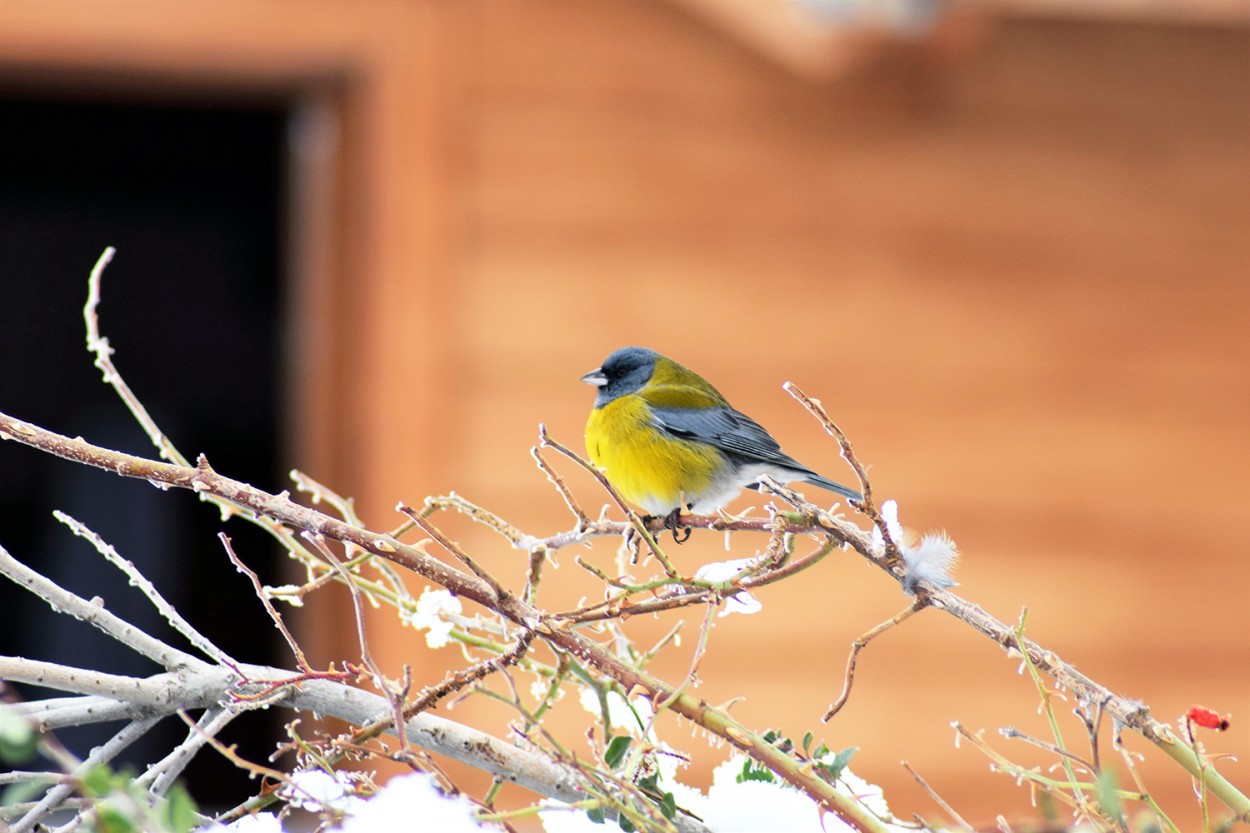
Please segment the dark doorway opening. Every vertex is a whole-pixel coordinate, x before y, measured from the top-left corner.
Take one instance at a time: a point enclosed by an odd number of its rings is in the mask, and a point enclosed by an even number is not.
[[[103,280],[102,329],[116,350],[117,367],[175,445],[190,458],[204,452],[216,470],[273,491],[285,487],[282,428],[283,288],[285,284],[289,106],[285,101],[109,101],[102,97],[0,95],[0,410],[61,433],[151,458],[156,453],[117,396],[104,385],[84,347],[83,308],[89,271],[107,244],[119,249]],[[119,572],[51,517],[58,508],[86,524],[141,570],[188,620],[228,652],[245,661],[280,663],[273,630],[245,579],[231,567],[215,534],[225,528],[240,555],[269,583],[280,583],[283,562],[267,536],[237,520],[224,524],[215,510],[192,497],[65,462],[11,443],[0,443],[0,543],[15,557],[85,598],[100,597],[110,610],[183,649],[191,650]],[[121,674],[147,676],[161,669],[80,622],[52,613],[43,602],[7,582],[0,582],[0,652]],[[212,752],[201,754],[186,775],[193,794],[204,804],[233,804],[257,788],[239,771]],[[278,731],[260,713],[238,721],[221,737],[250,759],[265,759]],[[151,763],[186,735],[186,726],[170,719],[117,762]],[[122,727],[113,725],[60,731],[58,737],[80,757]]]

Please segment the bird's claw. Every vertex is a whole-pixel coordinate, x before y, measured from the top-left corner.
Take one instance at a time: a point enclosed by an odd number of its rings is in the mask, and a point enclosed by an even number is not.
[[[692,533],[691,527],[680,525],[680,518],[682,507],[678,506],[664,517],[664,528],[672,532],[674,543],[681,544],[688,540]]]

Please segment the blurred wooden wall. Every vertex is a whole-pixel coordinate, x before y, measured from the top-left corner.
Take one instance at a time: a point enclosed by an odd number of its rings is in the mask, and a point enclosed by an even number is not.
[[[566,529],[572,521],[527,454],[542,421],[558,440],[577,446],[593,393],[576,379],[618,345],[648,344],[699,370],[809,465],[843,482],[852,477],[830,440],[779,387],[790,379],[820,399],[852,437],[882,496],[899,498],[905,524],[948,530],[964,551],[960,591],[1009,622],[1029,606],[1029,633],[1101,681],[1172,719],[1196,701],[1233,715],[1233,728],[1209,747],[1250,757],[1250,615],[1244,602],[1250,533],[1250,48],[1245,26],[1025,17],[997,20],[971,52],[901,49],[834,81],[803,80],[673,4],[581,0],[440,3],[233,2],[193,7],[111,0],[91,6],[0,4],[0,67],[36,76],[52,68],[126,88],[267,84],[328,107],[338,131],[303,170],[314,173],[297,282],[299,466],[357,496],[364,517],[377,528],[395,524],[394,502],[456,490],[536,535]],[[797,581],[762,591],[764,613],[717,622],[698,692],[714,703],[746,695],[733,711],[751,726],[815,731],[834,747],[861,746],[853,769],[884,787],[897,812],[942,816],[897,763],[906,758],[969,820],[1030,814],[1028,795],[968,747],[954,748],[949,722],[960,720],[1022,763],[1045,760],[995,736],[1007,724],[1044,736],[1035,690],[996,646],[930,610],[865,651],[852,703],[827,727],[817,721],[839,689],[848,642],[907,603],[883,574],[844,554]],[[459,658],[378,622],[374,652],[393,674],[407,661],[426,682]],[[1184,826],[1198,823],[1188,782],[1147,752],[1146,784]],[[505,579],[521,581],[522,556],[454,518],[447,527]],[[321,659],[354,656],[354,637],[328,605],[304,625]],[[595,591],[567,552],[546,579],[553,608]],[[674,552],[683,568],[725,556],[720,537],[700,535]],[[654,668],[674,680],[686,672],[697,621],[690,621],[684,646]],[[628,624],[642,643],[671,628],[671,617]],[[589,479],[563,467],[587,506],[604,500]],[[701,751],[689,779],[698,783],[723,752]],[[669,723],[673,744],[700,749],[702,740]],[[608,541],[583,555],[609,569],[614,549]],[[1224,764],[1234,783],[1250,784],[1245,762]],[[733,556],[752,555],[757,541],[734,538]],[[468,701],[448,713],[463,720],[484,707]]]
[[[1244,603],[1250,486],[1250,41],[1242,30],[1040,19],[1002,21],[975,52],[950,62],[926,52],[903,53],[833,83],[804,82],[665,6],[558,1],[482,7],[470,26],[480,40],[467,61],[463,264],[456,280],[454,370],[447,382],[449,476],[417,491],[459,490],[534,532],[570,522],[524,454],[541,420],[557,438],[576,444],[592,393],[574,379],[618,345],[649,344],[705,373],[739,406],[766,423],[793,454],[836,479],[852,477],[833,445],[779,386],[791,379],[824,401],[870,464],[878,494],[899,498],[906,524],[947,529],[965,551],[960,590],[1009,622],[1030,606],[1030,633],[1099,679],[1172,719],[1196,701],[1250,717],[1250,620]],[[757,727],[779,722],[796,737],[813,727],[834,746],[862,746],[854,769],[885,786],[897,809],[940,816],[898,764],[906,758],[970,820],[1028,812],[1028,795],[967,746],[955,750],[949,723],[959,719],[1023,762],[1044,760],[996,737],[998,727],[1015,724],[1044,737],[1034,690],[997,648],[932,611],[868,648],[850,706],[823,731],[816,720],[839,690],[848,642],[905,604],[896,587],[849,555],[790,585],[762,592],[765,613],[723,621],[713,633],[701,694],[713,703],[746,693],[735,713]],[[1146,782],[1183,821],[1196,819],[1188,781],[1150,766]],[[1229,737],[1211,738],[1212,750],[1250,753],[1250,725],[1237,719]],[[677,549],[684,566],[723,556],[718,536]],[[520,557],[500,548],[492,563],[520,576]],[[568,553],[559,576],[586,592]],[[573,476],[585,501],[598,505],[593,484]],[[671,618],[630,626],[658,636]],[[1245,764],[1228,764],[1235,782],[1250,783]],[[758,542],[736,539],[734,555],[750,555]],[[664,670],[679,678],[690,647]]]

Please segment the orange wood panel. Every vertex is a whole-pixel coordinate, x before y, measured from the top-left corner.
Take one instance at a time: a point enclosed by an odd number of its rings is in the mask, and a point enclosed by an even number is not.
[[[279,88],[319,97],[340,127],[326,170],[336,172],[321,280],[335,283],[302,321],[331,382],[295,398],[323,420],[310,437],[334,436],[334,448],[306,448],[316,475],[355,495],[368,523],[390,526],[394,502],[455,489],[537,535],[569,526],[568,514],[527,457],[539,422],[575,446],[592,394],[575,379],[622,343],[647,343],[689,363],[770,428],[792,454],[834,478],[850,477],[831,443],[779,386],[789,378],[820,398],[853,437],[882,495],[900,498],[907,524],[947,529],[963,547],[962,591],[1008,621],[1028,604],[1032,634],[1094,676],[1171,718],[1196,701],[1234,714],[1234,730],[1210,746],[1249,757],[1250,639],[1244,596],[1250,430],[1250,242],[1250,58],[1243,29],[1036,21],[1006,22],[970,61],[942,67],[878,67],[831,85],[803,83],[668,6],[589,0],[440,3],[253,2],[192,6],[104,0],[93,4],[0,4],[0,62],[7,73],[94,72],[130,89]],[[837,556],[806,580],[764,591],[765,613],[717,624],[699,692],[714,702],[746,694],[734,712],[752,725],[817,730],[834,746],[861,745],[854,769],[885,786],[896,810],[940,815],[896,764],[906,757],[969,819],[1028,813],[1027,796],[971,750],[952,748],[951,719],[988,732],[1011,723],[1042,734],[1034,693],[997,648],[931,611],[867,650],[852,705],[827,728],[816,721],[838,689],[848,641],[903,606],[898,589],[851,556]],[[374,651],[390,674],[413,662],[419,682],[436,679],[457,656],[427,652],[409,632],[377,626]],[[451,520],[448,528],[504,578],[520,582],[523,558],[486,533]],[[1147,784],[1184,825],[1195,818],[1187,781],[1148,760]],[[549,574],[546,602],[554,606],[594,592],[567,553]],[[351,655],[350,629],[322,613],[311,632],[322,657]],[[676,553],[683,567],[722,556],[721,539],[702,535]],[[656,667],[671,678],[684,673],[696,620],[690,619],[686,647]],[[669,618],[629,623],[642,642],[670,628]],[[603,502],[591,482],[567,469],[587,506]],[[478,721],[492,709],[468,700],[449,714]],[[722,752],[700,751],[691,779],[700,780]],[[585,556],[608,568],[614,544],[603,541]],[[1244,763],[1226,764],[1234,782],[1248,783]],[[737,536],[734,555],[750,555],[757,543]],[[670,724],[677,745],[701,746]]]
[[[453,486],[535,532],[569,523],[519,448],[532,442],[538,421],[575,445],[592,395],[573,380],[620,344],[648,343],[704,371],[739,405],[769,425],[794,455],[836,478],[849,476],[828,439],[778,388],[788,378],[825,400],[872,466],[878,490],[902,500],[905,522],[947,529],[964,548],[963,590],[1009,621],[1028,604],[1032,632],[1088,672],[1172,718],[1198,700],[1246,711],[1250,637],[1239,587],[1249,574],[1238,544],[1247,535],[1245,471],[1250,458],[1250,335],[1242,322],[1250,303],[1250,61],[1243,30],[1024,21],[1003,25],[975,59],[928,74],[867,73],[836,85],[801,84],[663,9],[554,2],[484,13],[471,262],[458,307],[470,311],[463,342],[477,366],[457,396],[462,472]],[[908,758],[970,819],[1028,812],[1028,796],[968,748],[953,749],[950,720],[993,731],[1007,724],[1044,734],[1032,689],[997,648],[928,613],[864,654],[856,698],[824,734],[832,744],[863,746],[855,768],[885,785],[899,808],[935,812],[896,762]],[[700,693],[714,703],[747,692],[736,712],[758,726],[777,721],[801,736],[837,692],[848,641],[902,606],[900,594],[848,558],[793,586],[764,592],[765,614],[717,626]],[[1146,782],[1182,820],[1195,821],[1188,781],[1149,761]],[[566,564],[548,588],[555,599],[587,586]],[[718,557],[720,539],[681,548],[683,565]],[[1247,754],[1245,731],[1211,740],[1212,747]],[[630,623],[654,638],[672,621]],[[573,475],[585,500],[598,506],[593,485]],[[516,557],[500,547],[493,563],[506,570]],[[735,540],[734,554],[750,555],[754,542]],[[1245,784],[1244,764],[1228,764],[1230,775]],[[661,667],[677,677],[681,659]]]

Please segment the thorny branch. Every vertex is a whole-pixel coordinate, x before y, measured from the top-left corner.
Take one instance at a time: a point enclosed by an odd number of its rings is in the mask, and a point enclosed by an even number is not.
[[[534,631],[538,637],[620,683],[626,691],[647,692],[655,702],[670,701],[671,710],[729,741],[859,830],[882,831],[882,824],[860,805],[807,768],[722,711],[626,663],[595,642],[512,594],[500,597],[495,586],[480,577],[454,568],[425,553],[422,548],[355,526],[294,503],[285,495],[270,494],[215,472],[202,455],[193,469],[116,452],[60,435],[0,413],[0,437],[15,440],[70,460],[98,467],[123,475],[212,495],[258,515],[263,515],[279,523],[365,550],[407,568],[465,598],[489,608],[515,624]],[[853,527],[814,508],[816,523],[809,529],[826,532]]]
[[[154,639],[97,603],[69,592],[15,559],[0,546],[0,574],[29,589],[54,608],[94,626],[121,643],[157,661],[166,671],[146,678],[124,677],[14,657],[0,657],[0,679],[55,688],[77,696],[19,703],[13,707],[43,732],[86,723],[166,717],[180,710],[217,708],[224,697],[229,697],[232,713],[273,704],[320,714],[361,726],[391,711],[386,698],[333,681],[279,668],[240,663],[238,671],[223,665],[206,662]],[[405,731],[409,742],[465,762],[524,785],[540,794],[572,801],[579,797],[574,773],[556,768],[536,754],[524,752],[485,733],[424,712],[406,720]],[[253,695],[271,688],[270,680],[284,683],[271,698],[259,702]]]
[[[646,524],[622,501],[599,471],[542,432],[539,446],[557,449],[595,477],[628,518],[624,523],[590,519],[537,449],[534,456],[576,518],[574,529],[541,539],[526,536],[493,515],[452,498],[421,513],[403,507],[411,522],[390,533],[374,532],[357,523],[348,505],[341,520],[216,473],[202,454],[192,468],[158,429],[113,368],[109,343],[98,334],[99,276],[112,253],[110,249],[93,270],[85,319],[96,364],[135,413],[168,463],[125,454],[63,436],[0,412],[0,436],[66,459],[166,487],[185,488],[221,506],[223,515],[244,514],[260,523],[319,575],[351,583],[342,564],[330,567],[298,542],[293,532],[343,545],[352,566],[360,559],[381,558],[497,613],[522,635],[506,656],[516,662],[535,639],[547,643],[557,655],[611,678],[625,691],[641,695],[732,743],[859,831],[883,831],[883,821],[815,774],[810,766],[698,698],[626,662],[577,630],[585,623],[714,602],[733,592],[775,581],[813,565],[835,548],[850,548],[898,580],[904,578],[905,563],[874,500],[871,485],[847,438],[816,401],[791,384],[785,387],[826,427],[859,477],[865,500],[855,503],[880,533],[880,543],[854,524],[803,499],[779,483],[764,486],[791,506],[791,511],[771,507],[767,518],[749,519],[682,515],[681,527],[762,532],[773,536],[759,567],[722,584],[682,578],[659,546],[654,533],[663,527],[658,519]],[[248,708],[258,691],[267,701],[337,715],[362,726],[389,712],[405,719],[388,699],[310,674],[240,664],[241,676],[219,652],[213,665],[161,643],[90,603],[74,598],[0,551],[0,569],[62,611],[78,606],[83,618],[165,666],[166,673],[129,682],[137,696],[119,697],[115,680],[86,671],[64,689],[80,695],[30,704],[25,711],[47,730],[81,719],[82,709],[139,722],[153,719],[153,699],[169,684],[202,693],[203,702],[179,698],[177,708],[215,708],[223,692],[233,692],[235,708]],[[1250,821],[1250,800],[1140,703],[1117,695],[1013,628],[951,591],[922,580],[915,584],[916,603],[894,618],[863,635],[850,655],[844,695],[849,694],[857,653],[869,639],[927,606],[941,610],[986,636],[1074,695],[1112,718],[1117,735],[1123,727],[1135,731],[1170,756],[1244,821]],[[632,587],[614,583],[619,592],[608,602],[556,615],[534,605],[541,562],[549,552],[599,536],[639,537],[667,575],[663,581]],[[519,596],[508,590],[426,520],[433,510],[453,507],[490,526],[531,557],[528,588]],[[476,741],[491,747],[495,762],[470,754],[470,763],[547,795],[576,800],[575,784],[588,771],[556,764],[482,735]],[[423,713],[408,719],[404,732],[414,744],[464,758],[464,747],[446,748],[446,736],[474,731]],[[398,538],[409,527],[418,526],[468,569],[459,569],[427,553],[424,543],[406,544]],[[28,660],[0,658],[0,675],[8,679],[50,679],[49,669]],[[821,542],[815,552],[794,561],[781,549],[783,536],[813,535]],[[483,664],[447,679],[450,686],[491,669]]]
[[[495,588],[479,577],[454,568],[393,537],[361,529],[292,502],[286,495],[273,495],[214,472],[202,455],[194,468],[176,466],[101,448],[80,439],[70,439],[0,412],[0,436],[75,461],[124,475],[216,496],[250,512],[354,546],[408,568],[463,597],[493,609],[517,625],[534,630],[539,637],[621,683],[625,690],[644,690],[661,702],[677,694],[671,709],[723,737],[842,815],[861,829],[880,829],[877,820],[850,809],[819,779],[801,772],[796,762],[724,714],[652,676],[630,667],[567,625],[513,595],[500,599]],[[1204,765],[1164,724],[1152,718],[1146,705],[1115,694],[1049,651],[955,593],[921,581],[917,596],[995,641],[1011,655],[1027,654],[1033,664],[1083,701],[1105,703],[1105,711],[1119,723],[1148,739],[1180,764],[1239,816],[1250,819],[1250,800],[1211,767]],[[779,514],[790,532],[816,534],[853,549],[898,579],[903,568],[873,549],[868,534],[816,505],[806,504],[801,512]],[[709,589],[692,598],[667,599],[635,605],[630,612],[708,602],[716,593]],[[726,525],[741,529],[765,529],[768,521],[728,522],[718,518],[708,520],[707,526]],[[580,541],[594,534],[621,534],[619,524],[610,530],[580,531],[573,539]]]

